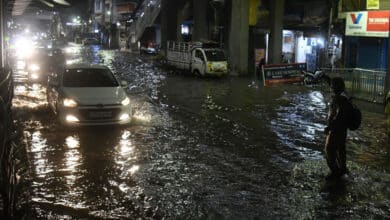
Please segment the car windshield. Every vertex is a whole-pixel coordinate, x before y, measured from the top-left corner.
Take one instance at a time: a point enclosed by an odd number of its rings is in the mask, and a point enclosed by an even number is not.
[[[226,61],[226,58],[223,52],[224,51],[218,50],[205,50],[205,53],[208,61]]]
[[[106,69],[91,69],[84,68],[80,69],[67,69],[64,74],[63,77],[63,86],[66,87],[115,87],[119,86],[118,82],[110,71]]]

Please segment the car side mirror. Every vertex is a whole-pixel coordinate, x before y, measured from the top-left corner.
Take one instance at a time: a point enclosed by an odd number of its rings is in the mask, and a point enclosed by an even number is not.
[[[128,85],[127,81],[122,80],[120,83],[122,87],[127,87]]]

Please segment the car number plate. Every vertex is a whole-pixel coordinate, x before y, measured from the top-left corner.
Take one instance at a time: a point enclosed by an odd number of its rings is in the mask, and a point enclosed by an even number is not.
[[[92,111],[94,112],[89,112],[89,117],[92,118],[108,118],[112,117],[112,112],[110,111]]]

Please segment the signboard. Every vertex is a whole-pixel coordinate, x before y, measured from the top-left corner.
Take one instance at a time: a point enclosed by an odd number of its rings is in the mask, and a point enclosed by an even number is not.
[[[264,59],[265,59],[265,49],[256,49],[254,50],[255,66],[258,67],[261,60]]]
[[[264,86],[267,86],[275,84],[286,83],[292,83],[303,82],[304,78],[302,71],[307,69],[307,64],[305,63],[293,63],[289,64],[279,64],[263,65],[262,71],[263,75]]]
[[[250,7],[249,5],[249,25],[251,26],[255,26],[257,23],[258,18],[257,20],[258,9],[259,1],[257,0],[250,0],[249,3]]]
[[[355,36],[376,37],[383,37],[387,38],[389,36],[388,31],[389,33],[389,23],[390,11],[386,10],[387,11],[371,11],[351,12],[347,13],[346,20],[346,31],[345,29],[346,36]]]
[[[126,4],[117,5],[116,7],[116,10],[117,14],[127,14],[132,13],[134,12],[136,8],[136,4],[134,3],[128,3]]]
[[[376,10],[380,9],[380,4],[379,2],[381,1],[377,0],[368,0],[366,1],[367,5],[366,8],[367,10],[372,9],[376,9]]]

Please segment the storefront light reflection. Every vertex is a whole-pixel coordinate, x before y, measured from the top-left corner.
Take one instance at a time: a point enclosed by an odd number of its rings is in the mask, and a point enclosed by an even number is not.
[[[43,138],[41,132],[37,131],[32,134],[31,145],[31,152],[33,153],[34,157],[34,164],[36,175],[40,178],[46,178],[46,174],[53,172],[53,167],[50,163],[47,157],[47,146],[46,139]]]
[[[129,138],[131,134],[130,131],[124,131],[121,137],[120,143],[119,144],[120,148],[119,152],[121,156],[121,157],[126,158],[130,157],[133,150],[133,147],[130,139]]]
[[[70,136],[66,138],[65,142],[68,149],[65,153],[65,164],[64,170],[69,174],[65,176],[67,184],[68,185],[74,185],[77,178],[76,174],[75,173],[77,172],[77,168],[81,163],[81,155],[79,150],[80,144],[79,139],[76,137]]]
[[[72,137],[74,136],[70,136],[66,138],[66,144],[69,148],[73,149],[71,148],[78,148],[79,146],[79,142],[78,138]]]
[[[138,166],[140,165],[135,165],[134,162],[137,158],[134,154],[134,147],[130,139],[131,135],[130,131],[123,131],[123,132],[120,139],[119,144],[117,147],[117,155],[115,159],[115,161],[118,166],[118,168],[121,172],[121,173],[120,177],[124,179],[128,179],[128,175],[132,175],[138,171],[140,167]]]

